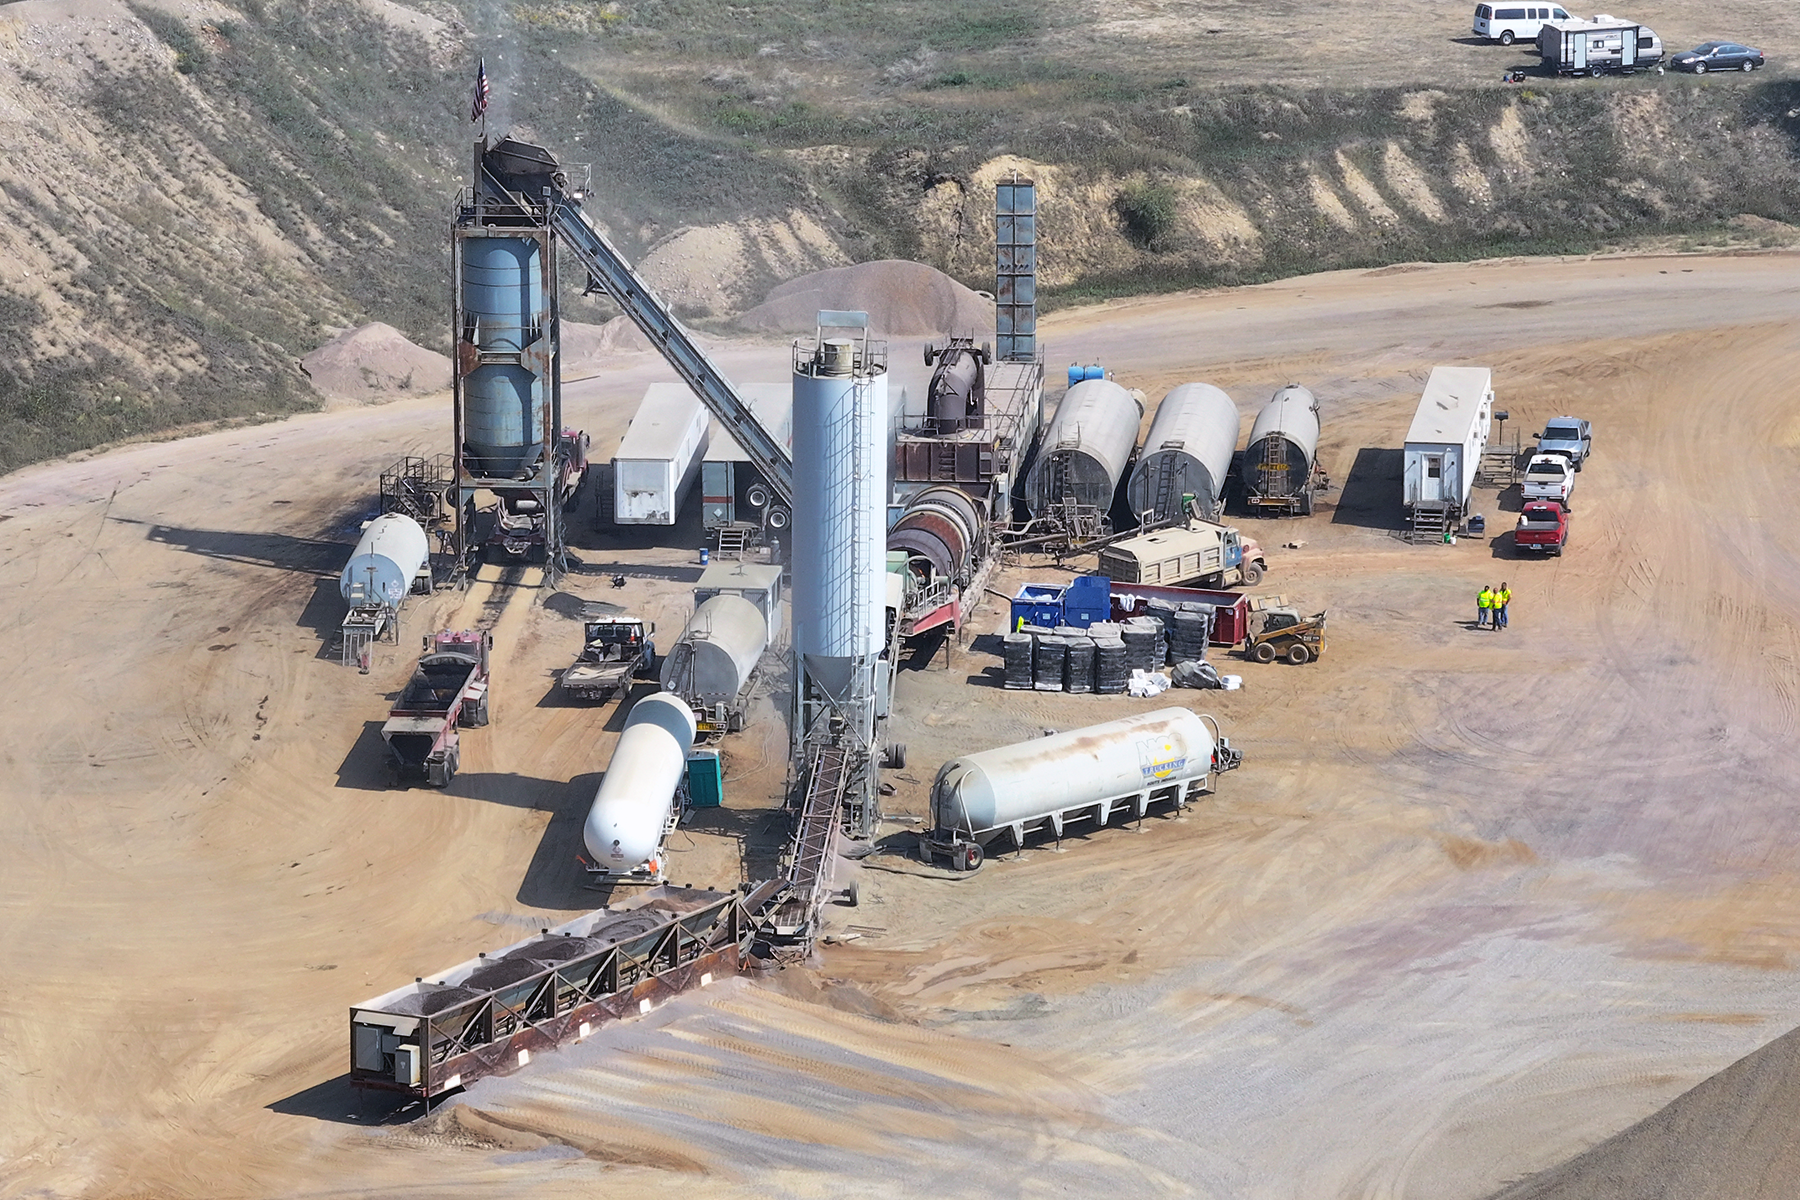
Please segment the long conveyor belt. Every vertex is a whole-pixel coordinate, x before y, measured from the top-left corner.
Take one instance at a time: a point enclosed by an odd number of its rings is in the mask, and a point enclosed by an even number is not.
[[[743,449],[755,467],[786,504],[792,505],[792,464],[790,452],[773,437],[700,346],[585,214],[579,202],[557,187],[546,188],[547,197],[535,198],[512,190],[491,170],[485,170],[485,186],[526,210],[545,208],[546,223],[606,292],[627,314]]]

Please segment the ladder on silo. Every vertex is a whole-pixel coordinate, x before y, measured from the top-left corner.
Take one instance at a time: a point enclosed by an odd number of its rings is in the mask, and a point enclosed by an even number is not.
[[[583,212],[578,201],[555,188],[546,188],[542,196],[534,197],[514,192],[484,167],[485,187],[531,213],[543,210],[545,222],[607,294],[628,315],[747,454],[751,462],[785,504],[792,505],[792,462],[790,452],[762,425],[751,408],[667,308]]]

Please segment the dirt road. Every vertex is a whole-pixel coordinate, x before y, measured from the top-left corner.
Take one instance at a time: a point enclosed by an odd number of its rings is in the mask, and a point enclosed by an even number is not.
[[[1597,1142],[1790,1025],[1800,944],[1800,817],[1792,809],[1800,543],[1791,523],[1800,345],[1794,257],[1481,264],[1339,275],[1059,314],[1044,323],[1052,361],[1098,360],[1153,395],[1188,377],[1227,386],[1248,418],[1276,385],[1298,379],[1324,398],[1324,458],[1338,487],[1310,521],[1255,526],[1274,561],[1265,588],[1332,611],[1331,652],[1309,668],[1243,666],[1244,691],[1183,698],[1219,716],[1247,759],[1199,812],[1041,848],[956,878],[897,853],[874,857],[821,969],[704,993],[471,1093],[432,1125],[380,1127],[343,1083],[347,1005],[604,898],[582,888],[571,853],[618,718],[555,702],[550,672],[572,654],[576,626],[553,607],[444,594],[421,604],[366,678],[321,654],[340,613],[334,582],[384,461],[446,441],[443,401],[408,401],[36,467],[0,480],[5,767],[0,786],[0,948],[8,966],[0,1031],[0,1192],[54,1195],[547,1194],[684,1190],[725,1195],[919,1194],[1477,1197]],[[1597,451],[1575,490],[1571,550],[1562,560],[1515,561],[1503,538],[1413,549],[1395,541],[1394,457],[1425,373],[1438,361],[1487,362],[1517,430],[1564,411],[1594,420]],[[464,740],[464,773],[449,793],[380,787],[378,725],[421,632],[478,618],[498,620],[494,723]],[[936,763],[955,753],[1154,705],[1120,698],[1004,695],[973,649],[900,676],[898,737],[913,747],[892,811],[917,815]],[[742,848],[757,871],[775,844],[765,807],[782,784],[782,738],[766,719],[732,745],[732,807],[677,844],[676,877],[730,884]],[[694,555],[582,531],[572,591],[680,627]],[[660,363],[635,355],[574,392],[570,406],[604,457]],[[1470,630],[1474,591],[1505,578],[1517,596],[1506,634]],[[779,378],[788,354],[779,345],[727,351],[735,378]],[[1487,493],[1483,507],[1502,531],[1517,500]]]

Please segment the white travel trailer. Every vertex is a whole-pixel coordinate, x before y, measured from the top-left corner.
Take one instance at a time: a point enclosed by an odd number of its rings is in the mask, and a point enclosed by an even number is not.
[[[1419,528],[1422,518],[1441,518],[1444,526],[1454,525],[1468,512],[1470,493],[1489,438],[1494,402],[1490,368],[1440,366],[1433,368],[1405,441],[1403,477],[1404,503]]]
[[[614,519],[617,524],[674,525],[686,492],[691,488],[708,445],[711,417],[698,398],[684,383],[660,382],[650,386],[614,457]]]
[[[1590,21],[1575,19],[1547,22],[1535,37],[1543,66],[1563,75],[1587,74],[1596,77],[1609,73],[1629,73],[1658,67],[1664,59],[1664,46],[1657,34],[1647,27],[1602,13]]]

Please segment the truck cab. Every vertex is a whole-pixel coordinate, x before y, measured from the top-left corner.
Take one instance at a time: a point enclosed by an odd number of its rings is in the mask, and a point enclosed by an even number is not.
[[[1567,457],[1555,453],[1537,453],[1532,456],[1526,469],[1522,491],[1523,500],[1527,503],[1539,500],[1557,502],[1566,509],[1570,507],[1570,498],[1574,482],[1575,468]]]
[[[1592,451],[1591,423],[1584,419],[1564,416],[1551,418],[1545,425],[1543,432],[1537,434],[1537,454],[1556,454],[1567,458],[1577,472],[1581,470],[1584,460]]]

